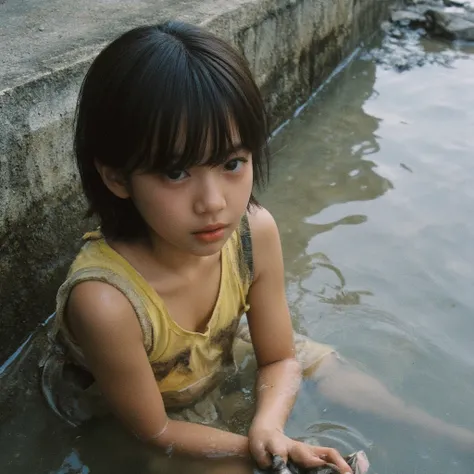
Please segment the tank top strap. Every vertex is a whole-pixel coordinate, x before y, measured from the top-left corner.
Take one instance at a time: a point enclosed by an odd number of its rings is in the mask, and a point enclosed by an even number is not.
[[[246,267],[249,277],[249,284],[253,281],[254,272],[254,268],[251,233],[249,222],[247,213],[245,213],[241,220],[239,231],[239,234],[242,252],[242,260]]]

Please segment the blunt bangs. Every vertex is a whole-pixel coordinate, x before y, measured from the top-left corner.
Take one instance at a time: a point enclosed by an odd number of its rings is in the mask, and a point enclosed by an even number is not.
[[[165,62],[162,58],[162,52],[156,47],[146,56],[147,67],[140,78],[140,83],[129,95],[128,113],[124,114],[128,122],[125,128],[132,134],[129,145],[139,153],[131,154],[124,169],[129,173],[138,170],[145,172],[163,172],[173,168],[183,169],[200,164],[219,165],[226,159],[229,151],[238,145],[256,154],[266,145],[267,136],[266,121],[259,92],[252,81],[248,81],[239,71],[244,65],[238,56],[226,45],[209,36],[214,42],[209,44],[199,38],[206,33],[189,28],[185,39],[176,34],[170,44],[170,54]],[[173,30],[173,24],[163,31]]]
[[[195,26],[177,22],[169,22],[162,25],[140,27],[126,33],[110,44],[98,55],[87,74],[81,89],[76,116],[75,152],[84,190],[90,204],[89,215],[98,214],[104,234],[126,237],[125,222],[119,222],[126,215],[136,223],[140,220],[132,203],[116,198],[105,186],[95,168],[95,161],[119,170],[127,177],[136,172],[163,172],[173,169],[184,169],[203,164],[213,166],[223,163],[234,148],[243,148],[253,153],[254,183],[262,186],[268,179],[267,119],[262,98],[243,57],[225,42],[212,34]],[[107,215],[114,216],[115,223]]]

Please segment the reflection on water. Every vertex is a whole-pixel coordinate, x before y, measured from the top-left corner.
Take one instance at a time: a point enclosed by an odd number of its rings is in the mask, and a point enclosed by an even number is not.
[[[374,200],[393,188],[392,182],[377,172],[377,164],[370,158],[381,151],[377,135],[380,119],[364,112],[363,104],[373,96],[376,71],[375,64],[356,61],[325,89],[302,115],[293,121],[272,143],[275,160],[271,185],[262,197],[262,201],[272,212],[279,226],[284,248],[285,263],[293,313],[298,324],[301,314],[300,305],[307,304],[308,293],[313,294],[322,302],[339,305],[359,303],[362,296],[372,294],[368,289],[352,289],[347,287],[345,278],[339,268],[317,246],[314,252],[308,252],[308,242],[319,234],[326,233],[330,234],[339,226],[357,226],[367,221],[367,215],[359,212],[340,213],[326,220],[321,212],[328,208],[339,208],[343,203]],[[318,289],[312,282],[315,277],[323,283]],[[298,328],[304,331],[304,326]]]
[[[372,62],[356,61],[325,89],[302,115],[295,119],[272,143],[277,159],[272,185],[261,199],[276,217],[282,234],[289,299],[296,327],[318,340],[335,345],[342,354],[385,383],[399,396],[450,422],[474,429],[473,401],[474,337],[474,265],[474,224],[471,218],[474,174],[474,138],[474,53],[467,48],[447,68],[433,63],[401,74]],[[318,440],[343,448],[365,446],[369,451],[375,473],[469,472],[474,453],[462,453],[451,444],[438,441],[399,425],[390,424],[342,409],[314,395],[310,386],[301,393],[290,427],[296,435],[309,438],[321,426]],[[439,45],[426,43],[434,55]]]
[[[474,378],[473,257],[474,223],[471,217],[474,173],[473,147],[474,113],[474,55],[454,60],[450,69],[435,63],[400,74],[372,62],[357,60],[342,73],[271,143],[276,158],[271,187],[260,197],[278,221],[284,249],[288,295],[296,328],[319,341],[335,345],[341,354],[381,380],[401,397],[450,422],[474,429]],[[20,414],[0,427],[0,471],[13,474],[130,473],[145,470],[149,453],[111,424],[96,424],[77,432],[58,425],[56,420],[26,401]],[[310,381],[303,387],[289,425],[290,434],[347,450],[363,448],[369,452],[374,473],[420,473],[469,472],[474,453],[459,452],[453,444],[431,439],[411,429],[337,407],[320,397]]]

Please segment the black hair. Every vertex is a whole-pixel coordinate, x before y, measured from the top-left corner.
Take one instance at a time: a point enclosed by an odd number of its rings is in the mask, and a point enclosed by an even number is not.
[[[135,171],[151,171],[166,172],[170,167],[184,169],[202,163],[206,152],[206,164],[212,165],[221,164],[227,157],[226,151],[231,144],[232,130],[237,130],[242,146],[253,153],[254,185],[264,185],[268,178],[269,163],[267,118],[261,95],[243,56],[223,40],[199,27],[185,23],[172,21],[157,25],[139,27],[125,33],[112,42],[96,57],[86,75],[80,91],[76,113],[74,149],[84,191],[89,204],[88,216],[98,216],[102,232],[106,237],[128,239],[146,235],[147,227],[131,200],[118,198],[106,187],[95,166],[96,161],[120,171],[126,179]],[[248,205],[258,204],[253,194]],[[176,157],[176,143],[183,145]]]

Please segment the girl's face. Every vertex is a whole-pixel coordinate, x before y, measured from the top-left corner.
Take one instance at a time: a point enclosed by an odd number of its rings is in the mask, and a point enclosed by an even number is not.
[[[207,256],[218,252],[238,225],[248,205],[253,185],[252,154],[243,148],[239,149],[234,142],[234,150],[221,165],[213,167],[206,165],[198,165],[185,170],[175,169],[164,174],[136,173],[131,176],[129,187],[130,196],[139,212],[153,234],[153,238],[159,242],[195,256]]]

